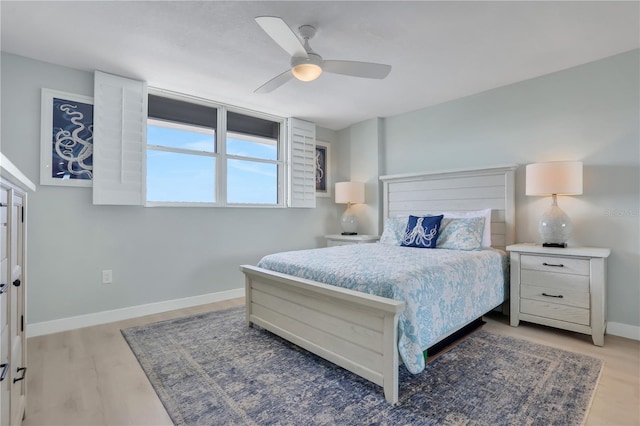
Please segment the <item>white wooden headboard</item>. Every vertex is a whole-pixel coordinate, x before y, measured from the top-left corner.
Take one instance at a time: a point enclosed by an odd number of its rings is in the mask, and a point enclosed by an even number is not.
[[[515,203],[514,174],[517,164],[497,167],[397,175],[380,176],[383,183],[383,218],[406,215],[415,215],[436,214],[443,211],[471,211],[492,208],[492,247],[503,248],[515,242]]]

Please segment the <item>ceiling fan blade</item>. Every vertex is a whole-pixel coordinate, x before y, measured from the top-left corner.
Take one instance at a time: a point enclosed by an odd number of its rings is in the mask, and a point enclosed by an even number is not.
[[[255,20],[262,29],[282,48],[293,57],[307,57],[307,53],[303,45],[299,39],[287,24],[280,17],[263,16],[259,17],[256,17]]]
[[[323,71],[333,73],[358,77],[376,79],[384,79],[390,72],[392,67],[390,65],[375,63],[353,61],[333,60],[325,60],[322,65]]]
[[[291,70],[287,70],[272,79],[255,90],[254,93],[258,93],[262,94],[271,92],[284,84],[293,78]]]

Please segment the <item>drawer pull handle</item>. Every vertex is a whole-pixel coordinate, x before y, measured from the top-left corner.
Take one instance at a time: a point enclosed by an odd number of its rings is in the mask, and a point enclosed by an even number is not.
[[[545,266],[556,267],[564,267],[564,265],[562,264],[550,264],[545,262],[541,263]]]
[[[21,377],[17,377],[13,379],[13,383],[15,383],[19,381],[24,380],[26,375],[27,367],[21,367],[16,370],[17,374],[18,373],[22,371],[22,375]]]
[[[8,286],[6,283],[4,283],[0,285],[0,295],[6,293],[9,287]]]
[[[542,296],[557,298],[563,298],[563,295],[552,295],[544,293],[542,293]]]
[[[9,370],[9,365],[8,363],[4,363],[0,365],[0,368],[2,368],[2,371],[0,375],[0,381],[3,381],[5,378]]]
[[[21,280],[19,279],[15,279],[17,280],[13,281],[13,285],[17,287],[19,287],[21,284]]]

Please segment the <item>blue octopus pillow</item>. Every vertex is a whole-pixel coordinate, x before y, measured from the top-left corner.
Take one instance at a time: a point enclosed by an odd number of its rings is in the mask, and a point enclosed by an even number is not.
[[[429,248],[436,248],[436,246],[440,224],[443,218],[443,214],[438,216],[409,216],[405,232],[400,245],[406,247]]]
[[[440,232],[437,240],[436,247],[440,249],[465,250],[480,250],[482,247],[483,234],[485,223],[485,217],[470,217],[468,218],[445,218],[441,221]]]

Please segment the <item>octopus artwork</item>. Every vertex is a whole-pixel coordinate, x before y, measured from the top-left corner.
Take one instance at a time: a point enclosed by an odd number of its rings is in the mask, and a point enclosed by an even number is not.
[[[432,240],[437,236],[438,232],[437,227],[431,228],[428,233],[424,230],[423,223],[424,219],[423,217],[419,217],[414,228],[409,232],[405,233],[402,243],[403,245],[408,246],[416,245],[421,246],[429,246]]]
[[[52,178],[61,179],[84,179],[91,180],[93,175],[93,106],[80,102],[72,102],[62,99],[54,98],[53,103],[54,112],[53,116],[52,153]]]
[[[326,174],[326,164],[327,162],[326,149],[320,146],[316,146],[315,161],[316,185],[316,191],[327,191]]]

